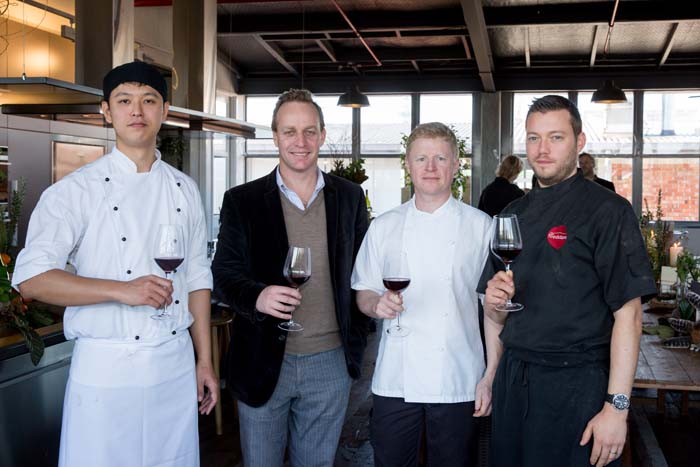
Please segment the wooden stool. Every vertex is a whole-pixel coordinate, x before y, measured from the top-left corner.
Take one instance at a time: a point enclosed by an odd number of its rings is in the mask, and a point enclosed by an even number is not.
[[[218,303],[212,306],[211,317],[211,332],[212,354],[213,366],[217,380],[220,384],[221,379],[220,374],[220,366],[221,344],[226,348],[230,339],[230,334],[229,325],[233,320],[233,316],[228,311],[228,306],[222,303]],[[223,435],[221,400],[215,406],[216,435]],[[223,342],[220,342],[218,328],[223,326],[224,336]],[[221,399],[220,393],[218,398]]]

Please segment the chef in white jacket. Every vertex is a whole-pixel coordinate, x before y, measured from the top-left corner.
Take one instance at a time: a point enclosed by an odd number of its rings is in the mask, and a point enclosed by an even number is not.
[[[491,410],[491,385],[498,359],[491,355],[498,337],[489,327],[485,330],[487,352],[492,363],[486,369],[479,327],[476,287],[489,250],[491,219],[488,215],[453,198],[451,194],[451,183],[459,166],[456,136],[442,123],[428,123],[417,126],[408,138],[406,161],[416,195],[408,202],[384,214],[373,221],[358,253],[352,277],[352,286],[357,292],[357,303],[363,313],[383,320],[383,328],[372,385],[373,409],[370,427],[376,467],[416,465],[422,428],[426,428],[427,456],[431,465],[467,466],[476,464],[477,417],[489,415]],[[390,272],[385,267],[386,259],[400,260],[401,256],[406,258],[410,283],[401,295],[387,290],[383,281]],[[398,313],[403,333],[395,333]]]
[[[115,127],[116,147],[107,155],[65,177],[44,192],[31,217],[25,247],[18,256],[12,282],[25,297],[66,307],[63,330],[67,339],[76,339],[64,403],[59,465],[67,467],[199,466],[197,412],[209,413],[218,401],[218,383],[211,365],[210,326],[210,294],[212,279],[206,253],[205,219],[197,186],[189,177],[162,161],[156,146],[156,136],[168,112],[167,86],[159,71],[143,62],[132,62],[113,69],[105,76],[102,109],[105,119]],[[185,259],[167,281],[154,260],[154,239],[160,224],[180,224],[184,233]],[[150,319],[157,309],[168,304],[172,319]],[[76,275],[65,271],[67,262],[74,266]]]

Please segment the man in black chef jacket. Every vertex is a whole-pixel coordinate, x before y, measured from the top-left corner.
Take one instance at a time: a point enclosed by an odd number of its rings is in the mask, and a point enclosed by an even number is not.
[[[529,110],[526,122],[526,142],[528,162],[535,171],[538,183],[526,196],[511,203],[505,211],[518,215],[523,239],[523,249],[512,265],[513,274],[506,274],[497,258],[491,256],[482,274],[478,292],[484,293],[485,324],[500,332],[502,354],[493,386],[493,414],[491,456],[493,466],[562,467],[618,465],[626,435],[629,400],[637,362],[642,319],[641,303],[656,294],[655,283],[634,212],[626,200],[577,173],[577,154],[583,149],[586,140],[577,108],[566,98],[550,95],[534,101]],[[524,305],[524,310],[507,314],[495,309],[509,297]]]

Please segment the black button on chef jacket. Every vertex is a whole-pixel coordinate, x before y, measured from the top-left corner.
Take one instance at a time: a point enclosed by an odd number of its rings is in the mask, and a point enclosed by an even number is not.
[[[513,202],[503,212],[518,215],[524,248],[511,265],[513,271],[516,291],[512,301],[523,303],[525,309],[509,314],[500,337],[505,347],[532,352],[557,353],[588,353],[608,358],[614,313],[632,298],[641,297],[643,302],[653,297],[657,290],[637,219],[628,200],[585,178],[579,173],[556,185],[544,189],[537,186],[524,197]],[[503,263],[491,252],[480,280],[478,291],[483,294],[488,282],[498,270],[504,270]]]

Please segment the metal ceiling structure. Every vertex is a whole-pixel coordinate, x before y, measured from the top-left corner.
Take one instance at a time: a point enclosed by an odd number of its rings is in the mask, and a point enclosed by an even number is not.
[[[595,90],[605,79],[613,79],[623,89],[700,89],[700,2],[644,0],[620,0],[611,29],[615,0],[582,0],[332,0],[282,1],[218,0],[218,44],[220,61],[227,65],[241,94],[275,94],[291,87],[304,86],[318,93],[342,93],[355,83],[365,92],[493,91],[575,89]]]

